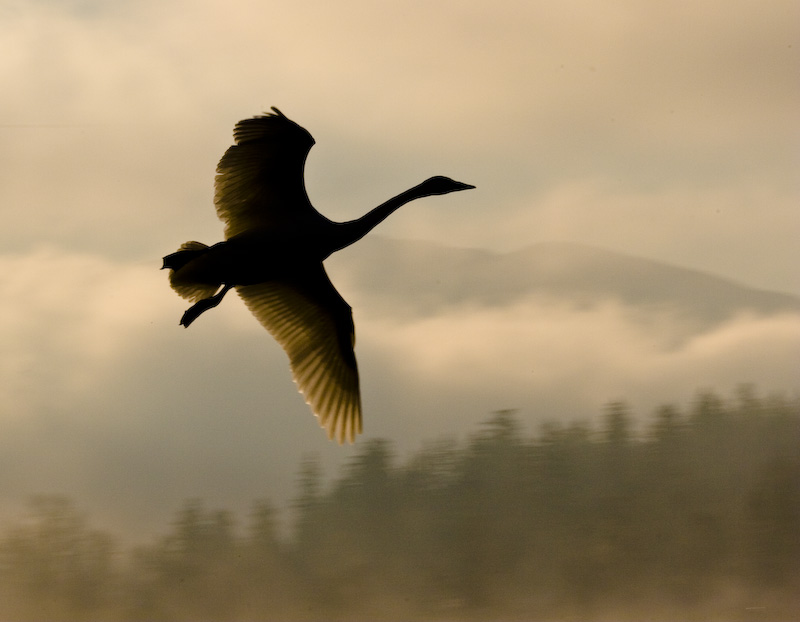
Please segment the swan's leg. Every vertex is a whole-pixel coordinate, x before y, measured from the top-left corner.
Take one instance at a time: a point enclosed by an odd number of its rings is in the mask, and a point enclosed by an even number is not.
[[[213,296],[200,300],[187,310],[183,315],[180,321],[180,325],[187,327],[200,315],[204,312],[219,305],[225,295],[233,286],[226,283],[219,292]]]

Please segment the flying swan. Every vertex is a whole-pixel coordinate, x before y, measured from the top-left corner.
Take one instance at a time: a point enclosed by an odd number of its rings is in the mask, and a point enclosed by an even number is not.
[[[362,414],[357,366],[354,352],[355,334],[351,308],[334,287],[323,268],[324,259],[359,240],[402,205],[419,198],[475,188],[442,176],[433,177],[381,204],[358,219],[338,224],[321,215],[310,203],[304,184],[304,161],[315,142],[310,133],[273,107],[273,112],[238,122],[234,130],[235,145],[228,148],[217,166],[214,201],[218,217],[225,223],[225,241],[210,246],[194,241],[184,243],[178,251],[163,258],[163,269],[169,269],[170,286],[183,298],[194,303],[181,317],[180,324],[187,328],[200,314],[218,305],[229,290],[235,288],[251,312],[286,351],[296,384],[331,439],[354,441],[355,435],[362,432]]]

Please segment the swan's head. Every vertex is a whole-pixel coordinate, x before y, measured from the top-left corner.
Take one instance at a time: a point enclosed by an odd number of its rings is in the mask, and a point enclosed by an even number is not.
[[[447,193],[475,188],[475,186],[456,181],[447,177],[441,176],[434,176],[421,183],[418,188],[423,196],[447,194]]]

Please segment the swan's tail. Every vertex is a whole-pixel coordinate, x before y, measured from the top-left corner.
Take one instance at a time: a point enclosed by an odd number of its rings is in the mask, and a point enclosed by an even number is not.
[[[184,299],[194,302],[213,296],[218,289],[220,284],[214,284],[197,280],[196,271],[192,270],[191,262],[200,257],[210,248],[201,242],[190,241],[181,245],[178,251],[164,257],[162,269],[170,269],[169,278],[171,287]]]
[[[181,245],[178,251],[164,257],[162,269],[180,270],[183,267],[190,261],[203,254],[209,247],[202,243],[194,241],[190,241]]]

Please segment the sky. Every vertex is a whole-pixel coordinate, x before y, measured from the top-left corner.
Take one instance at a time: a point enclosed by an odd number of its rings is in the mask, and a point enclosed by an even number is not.
[[[66,492],[114,524],[161,525],[184,496],[198,495],[229,506],[260,495],[287,498],[298,463],[311,452],[341,463],[355,450],[329,445],[293,389],[282,354],[234,298],[186,332],[176,324],[185,305],[168,289],[160,258],[186,240],[219,241],[223,232],[212,205],[214,170],[237,121],[277,106],[317,139],[306,164],[307,191],[317,208],[332,220],[348,220],[431,175],[445,174],[478,188],[410,204],[378,228],[381,236],[505,252],[548,241],[580,242],[712,273],[754,287],[800,295],[800,176],[799,4],[790,0],[761,3],[734,0],[570,2],[376,2],[144,0],[139,2],[7,0],[0,6],[0,76],[5,87],[0,104],[0,342],[0,413],[6,431],[0,468],[0,514],[37,492]],[[798,318],[741,318],[675,353],[653,344],[658,338],[624,321],[624,312],[608,307],[591,316],[540,309],[539,323],[529,323],[529,309],[466,311],[405,323],[360,310],[355,304],[365,404],[394,417],[367,419],[366,428],[412,446],[425,437],[472,425],[494,408],[558,409],[558,396],[579,379],[586,408],[620,396],[689,397],[696,384],[729,385],[733,379],[763,381],[769,390],[797,390],[788,361],[797,362]],[[531,384],[519,357],[553,368]],[[430,409],[469,415],[432,420]],[[348,299],[369,301],[368,293],[344,292]],[[265,417],[264,405],[285,415]]]

